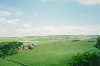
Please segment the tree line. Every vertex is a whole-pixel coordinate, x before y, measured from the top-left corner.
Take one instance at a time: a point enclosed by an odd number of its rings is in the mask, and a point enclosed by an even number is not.
[[[1,42],[0,45],[0,57],[3,58],[9,55],[12,55],[18,53],[19,49],[19,46],[20,48],[23,43],[22,42],[18,42],[14,41],[15,42]]]

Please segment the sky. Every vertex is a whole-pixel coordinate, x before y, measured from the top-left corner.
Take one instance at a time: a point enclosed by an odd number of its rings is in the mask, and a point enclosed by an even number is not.
[[[99,35],[100,33],[100,0],[0,0],[0,37],[7,37],[24,36],[36,36],[53,35]]]

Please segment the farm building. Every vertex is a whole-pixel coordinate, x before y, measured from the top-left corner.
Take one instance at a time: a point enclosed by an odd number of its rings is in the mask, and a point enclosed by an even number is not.
[[[21,50],[30,50],[35,48],[35,43],[32,42],[34,41],[25,41],[21,43],[23,43],[24,44],[20,47],[18,48]]]

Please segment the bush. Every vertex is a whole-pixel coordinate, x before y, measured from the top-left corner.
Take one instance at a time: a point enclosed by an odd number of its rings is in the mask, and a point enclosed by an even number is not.
[[[96,47],[100,49],[100,37],[98,37],[97,40]]]
[[[16,54],[18,52],[19,48],[22,44],[21,42],[4,42],[0,43],[0,57],[7,57],[5,56]]]
[[[16,49],[10,49],[7,54],[7,55],[11,55],[19,53],[18,52],[18,50]]]
[[[82,54],[79,54],[79,53],[71,58],[69,62],[70,66],[100,66],[100,52],[91,52],[89,51]]]

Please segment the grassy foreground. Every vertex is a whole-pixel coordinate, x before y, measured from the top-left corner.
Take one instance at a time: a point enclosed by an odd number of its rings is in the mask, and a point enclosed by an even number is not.
[[[0,60],[0,66],[20,66],[20,65],[12,62],[1,59]]]
[[[35,41],[39,41],[39,46],[37,47],[33,50],[27,50],[21,51],[17,54],[10,56],[7,57],[7,59],[10,59],[18,62],[23,63],[29,66],[69,66],[67,63],[69,57],[70,57],[77,54],[78,53],[82,53],[89,50],[94,51],[99,51],[98,49],[94,47],[95,43],[96,43],[95,40],[96,39],[86,39],[77,41],[69,40],[68,40],[64,38],[62,40],[60,39],[55,39],[57,40],[53,39],[49,40],[50,38],[49,39],[47,38],[43,39],[34,39]],[[4,62],[2,62],[4,61],[0,62],[1,65],[0,66],[5,66],[8,62],[3,65]],[[16,66],[16,64],[14,65],[6,65],[9,66]],[[95,42],[89,42],[87,41],[91,41],[92,40]]]

